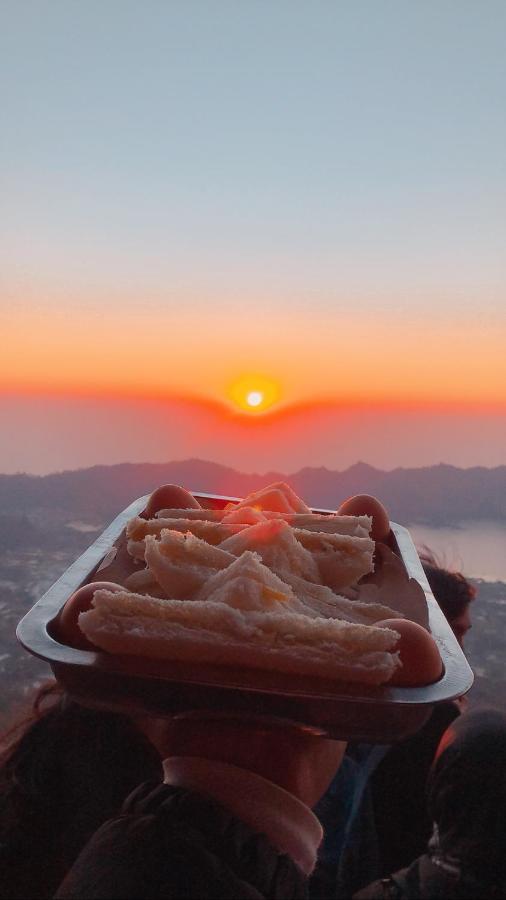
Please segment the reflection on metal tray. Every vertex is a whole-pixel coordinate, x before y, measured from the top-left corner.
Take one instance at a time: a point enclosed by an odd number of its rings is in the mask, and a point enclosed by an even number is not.
[[[444,665],[444,674],[437,683],[417,688],[360,685],[304,676],[231,667],[181,663],[75,649],[60,642],[53,636],[52,625],[69,596],[80,586],[92,580],[101,563],[122,534],[127,521],[144,510],[148,496],[135,501],[121,513],[30,610],[17,626],[17,637],[26,649],[49,663],[57,679],[71,696],[87,705],[164,716],[196,710],[218,711],[238,715],[275,717],[341,739],[385,743],[401,739],[421,727],[435,704],[458,697],[468,691],[473,682],[473,674],[456,639],[432,594],[408,530],[391,522],[390,548],[401,561],[409,579],[415,579],[425,594],[430,629],[438,645]],[[207,508],[220,508],[238,498],[196,493],[197,499]],[[313,510],[324,514],[331,510]]]

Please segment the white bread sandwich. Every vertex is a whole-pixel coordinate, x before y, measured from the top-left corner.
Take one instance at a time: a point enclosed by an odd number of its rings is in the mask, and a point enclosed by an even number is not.
[[[169,519],[160,518],[147,520],[139,517],[134,517],[127,522],[126,531],[128,552],[135,559],[144,561],[145,539],[148,535],[159,537],[164,529],[186,533],[189,532],[215,546],[221,543],[224,539],[241,531],[249,526],[241,524],[226,524],[198,519],[177,518]]]
[[[144,542],[144,552],[147,569],[143,571],[148,573],[152,581],[162,589],[164,596],[179,599],[191,597],[214,572],[227,567],[235,560],[234,555],[222,549],[209,544],[189,532],[185,533],[164,529],[158,541],[155,535],[146,535]],[[134,573],[127,581],[127,585],[130,590],[135,588],[140,592],[150,584],[142,581],[141,573]],[[148,589],[147,593],[154,593]]]
[[[234,507],[238,508],[249,506],[259,510],[268,510],[280,513],[311,513],[310,509],[295,493],[285,482],[276,482],[258,491],[249,494]]]
[[[225,524],[244,524],[251,525],[268,519],[281,518],[293,527],[307,530],[331,533],[346,534],[359,537],[369,537],[372,524],[372,517],[365,515],[356,516],[331,514],[275,512],[271,510],[259,510],[252,506],[229,504],[227,508],[210,510],[202,509],[161,509],[155,515],[155,519],[176,519],[218,522]]]
[[[374,541],[368,537],[357,537],[349,535],[311,531],[294,527],[293,534],[305,549],[311,553],[318,566],[320,582],[336,590],[349,586],[374,569],[373,556],[375,545]]]
[[[272,519],[249,527],[227,538],[220,544],[220,548],[239,556],[246,550],[254,551],[259,554],[264,564],[282,577],[286,573],[292,573],[300,576],[310,581],[321,583],[317,563],[310,552],[308,552],[296,538],[294,531],[283,519]]]
[[[285,608],[316,618],[335,618],[358,624],[369,624],[397,616],[394,610],[382,604],[356,601],[337,595],[327,587],[309,582],[295,575],[285,574],[282,579],[263,563],[257,553],[245,551],[229,565],[209,577],[193,597],[196,600],[212,600],[219,603],[226,596],[231,605],[236,605],[232,598],[234,594],[241,598],[239,604],[241,608],[262,608],[269,605],[269,598],[274,598],[275,602],[283,602]]]
[[[371,539],[338,534],[315,532],[292,528],[285,520],[276,518],[249,527],[226,539],[220,544],[221,548],[238,555],[247,550],[258,552],[265,564],[282,577],[287,573],[295,575],[318,584],[325,584],[335,590],[350,585],[373,569],[373,559],[374,543]]]
[[[226,513],[221,521],[225,524],[242,524],[253,525],[267,520],[265,512],[254,508],[250,506],[242,506],[244,507],[235,508],[224,511]]]
[[[267,514],[263,511],[254,508],[250,506],[238,506],[229,504],[225,509],[201,510],[193,509],[189,510],[171,509],[161,509],[155,514],[155,518],[166,519],[172,519],[181,518],[217,522],[221,522],[225,524],[255,524],[269,517],[276,517],[282,514],[277,513],[271,513]]]
[[[307,610],[311,609],[313,615],[326,618],[336,618],[359,624],[372,624],[387,619],[403,617],[402,613],[397,612],[393,609],[381,603],[348,598],[334,592],[328,586],[312,583],[292,574],[285,574],[284,579],[291,588],[299,600],[303,602]]]
[[[292,527],[312,531],[317,531],[323,533],[347,534],[353,536],[366,538],[370,537],[370,533],[372,525],[372,518],[366,515],[356,516],[347,515],[327,514],[309,513],[311,514],[296,514],[285,516],[286,519]]]
[[[147,548],[146,553],[147,567],[130,575],[125,582],[125,587],[130,591],[157,597],[180,599],[207,599],[210,593],[217,591],[230,576],[227,570],[240,574],[243,579],[262,580],[270,588],[294,594],[297,602],[296,609],[312,617],[341,618],[346,621],[365,624],[397,616],[393,610],[380,603],[354,601],[335,593],[328,587],[311,582],[285,569],[282,580],[261,562],[258,554],[245,551],[238,557],[220,547],[215,547],[189,533],[185,535],[179,532],[163,529],[159,542],[152,534],[146,537]]]
[[[210,576],[192,599],[197,601],[224,602],[231,606],[245,610],[269,611],[282,605],[283,609],[303,614],[307,614],[307,607],[295,594],[291,587],[263,564],[257,553],[245,551],[228,566]],[[313,610],[310,614],[315,617]]]
[[[229,566],[231,588],[225,586],[204,600],[159,599],[126,591],[112,592],[102,589],[95,592],[91,609],[79,615],[79,625],[86,637],[97,647],[114,654],[136,655],[150,658],[216,664],[267,670],[379,685],[388,681],[400,663],[394,648],[399,634],[391,629],[350,623],[336,619],[312,618],[293,610],[291,592],[271,590],[264,595],[262,588],[240,587],[240,579]]]
[[[248,495],[248,497],[236,504],[230,504],[226,508],[228,512],[233,508],[252,507],[261,511],[268,510],[279,513],[288,513],[292,514],[295,511],[285,494],[277,488],[266,488],[262,490]]]
[[[159,519],[194,519],[204,521],[208,521],[221,522],[226,514],[225,509],[195,509],[164,508],[159,510],[154,514],[154,518]]]

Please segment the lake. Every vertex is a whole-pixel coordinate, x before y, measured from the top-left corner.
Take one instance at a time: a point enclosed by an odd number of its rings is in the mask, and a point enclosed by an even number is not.
[[[447,568],[460,571],[466,576],[491,581],[506,581],[506,527],[496,522],[488,521],[461,522],[460,527],[436,527],[420,525],[406,525],[418,549],[424,546],[430,548],[436,555],[440,564]]]

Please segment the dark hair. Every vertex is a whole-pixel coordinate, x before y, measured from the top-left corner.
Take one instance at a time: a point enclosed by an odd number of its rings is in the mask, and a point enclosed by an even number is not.
[[[464,612],[468,605],[476,597],[476,588],[459,572],[454,572],[440,566],[434,554],[425,547],[420,553],[420,559],[433,594],[446,617],[450,623]]]
[[[4,739],[9,743],[0,756],[0,865],[4,870],[0,897],[51,897],[86,842],[100,825],[117,813],[128,794],[141,783],[148,780],[162,781],[163,775],[161,760],[154,747],[126,715],[86,708],[68,698],[53,681],[39,690],[34,699],[32,716],[8,732]]]

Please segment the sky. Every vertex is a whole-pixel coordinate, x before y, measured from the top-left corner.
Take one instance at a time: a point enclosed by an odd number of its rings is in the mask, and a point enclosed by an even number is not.
[[[41,473],[104,462],[202,457],[251,471],[321,465],[340,469],[360,459],[384,468],[448,462],[461,466],[506,463],[506,4],[501,0],[413,0],[311,0],[180,0],[13,0],[0,2],[0,207],[0,471]],[[247,404],[248,393],[263,398],[257,407]]]

